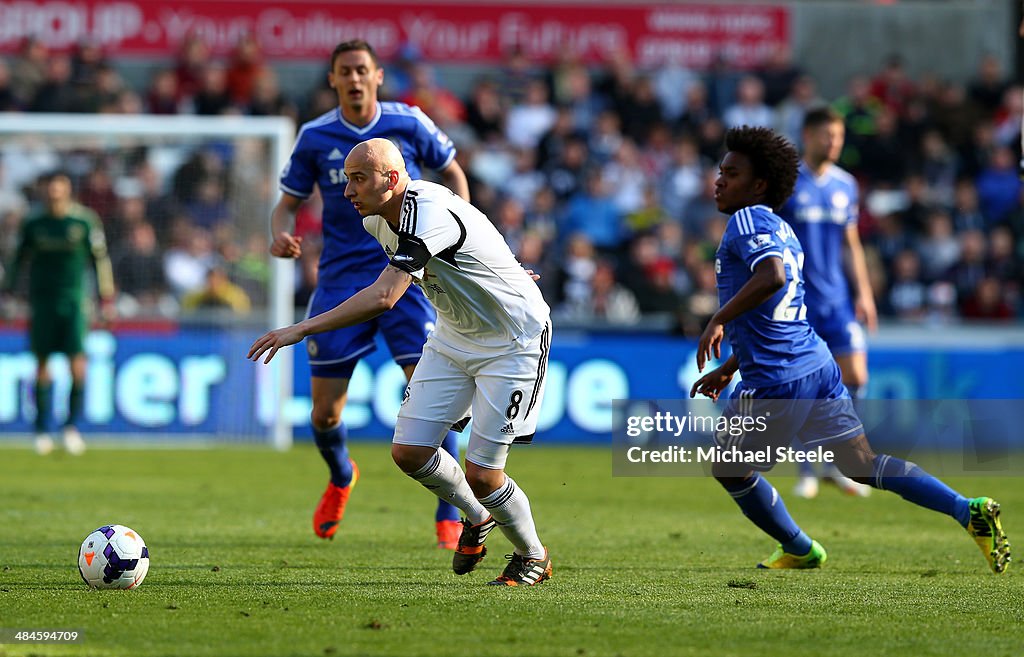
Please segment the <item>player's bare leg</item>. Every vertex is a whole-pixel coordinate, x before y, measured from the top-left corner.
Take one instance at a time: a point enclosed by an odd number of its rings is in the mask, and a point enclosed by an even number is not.
[[[311,377],[313,409],[311,417],[314,439],[322,457],[330,470],[330,480],[314,512],[313,521],[314,531],[320,538],[333,539],[344,513],[350,492],[358,480],[358,469],[347,453],[347,433],[341,421],[341,415],[347,398],[348,378]]]
[[[48,428],[52,409],[52,380],[47,366],[48,355],[37,355],[37,366],[34,392],[36,408],[34,447],[37,453],[41,455],[46,455],[52,452],[54,448],[54,443],[48,432]]]

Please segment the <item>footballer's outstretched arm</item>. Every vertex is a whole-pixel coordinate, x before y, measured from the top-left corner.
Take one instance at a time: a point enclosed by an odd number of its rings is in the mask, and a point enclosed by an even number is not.
[[[408,273],[389,264],[373,284],[361,290],[331,310],[319,315],[306,319],[291,326],[271,331],[254,342],[247,357],[255,362],[266,352],[265,363],[269,363],[280,348],[297,343],[307,336],[354,325],[367,321],[391,309],[404,294],[412,282],[412,276]]]
[[[721,356],[721,344],[724,338],[724,326],[737,317],[759,306],[770,298],[786,284],[785,268],[781,257],[770,256],[764,258],[756,265],[752,276],[728,302],[712,317],[700,338],[697,354],[698,370],[702,372],[707,361]]]

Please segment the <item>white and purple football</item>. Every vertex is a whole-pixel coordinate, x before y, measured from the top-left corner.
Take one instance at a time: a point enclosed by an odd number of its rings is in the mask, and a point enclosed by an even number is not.
[[[83,542],[79,553],[78,564],[81,577],[91,588],[108,589],[131,589],[140,585],[148,573],[149,567],[149,554],[147,546],[140,535],[131,529],[122,525],[113,524],[101,527],[92,532]]]

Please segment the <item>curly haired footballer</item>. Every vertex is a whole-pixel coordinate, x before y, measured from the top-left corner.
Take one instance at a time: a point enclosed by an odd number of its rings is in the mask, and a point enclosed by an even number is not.
[[[764,195],[764,202],[774,210],[782,206],[793,193],[798,174],[799,156],[795,147],[783,137],[768,128],[744,126],[728,130],[725,137],[726,150],[745,155],[750,161],[755,176],[765,181],[768,187]]]

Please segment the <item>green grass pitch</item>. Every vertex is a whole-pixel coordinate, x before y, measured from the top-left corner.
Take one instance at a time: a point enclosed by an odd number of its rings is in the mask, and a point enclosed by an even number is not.
[[[459,578],[450,572],[450,555],[433,547],[433,498],[392,466],[385,443],[358,443],[352,449],[363,473],[336,541],[325,542],[313,537],[310,514],[325,482],[325,469],[308,445],[283,454],[255,449],[179,450],[92,450],[78,459],[59,454],[43,459],[22,448],[0,450],[0,628],[85,630],[82,644],[0,644],[0,657],[31,655],[174,656],[226,655],[579,656],[706,655],[864,655],[869,654],[1018,656],[1024,653],[1024,577],[1018,563],[1002,578],[991,574],[974,544],[953,521],[880,492],[865,500],[844,497],[829,487],[813,502],[786,497],[795,518],[829,550],[829,562],[821,571],[763,572],[752,568],[774,546],[740,515],[730,498],[710,479],[612,479],[610,452],[600,448],[517,447],[510,460],[510,472],[531,498],[539,530],[554,560],[554,578],[535,588],[506,590],[484,586],[502,568],[510,547],[498,530],[489,539],[489,555],[475,572]],[[80,582],[76,567],[77,546],[91,530],[110,521],[128,525],[143,535],[152,553],[151,571],[136,591],[93,591]],[[1002,503],[1009,538],[1024,547],[1024,488],[1018,478],[951,479],[966,495],[990,494]],[[784,495],[792,488],[792,477],[771,478]]]

